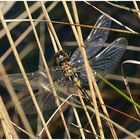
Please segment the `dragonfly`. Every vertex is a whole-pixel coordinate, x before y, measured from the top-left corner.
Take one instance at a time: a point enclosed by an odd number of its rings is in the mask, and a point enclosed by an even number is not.
[[[115,40],[107,47],[103,49],[103,47],[107,39],[109,34],[109,30],[94,29],[93,28],[84,43],[85,51],[86,49],[87,58],[94,74],[96,79],[97,79],[95,72],[96,74],[96,72],[103,76],[104,76],[111,72],[113,69],[117,64],[121,58],[125,51],[128,44],[127,40],[125,38],[121,37]],[[70,57],[69,55],[63,51],[58,51],[54,58],[57,64],[57,65],[49,68],[58,96],[65,99],[67,97],[71,94],[75,94],[76,88],[74,84],[74,79],[75,77],[79,79],[81,86],[83,85],[87,85],[88,82],[84,64],[83,58],[79,48],[79,46]],[[38,103],[41,103],[42,112],[43,111],[49,110],[55,107],[56,107],[55,100],[55,99],[51,90],[51,86],[48,79],[47,74],[45,69],[41,69],[39,70],[34,72],[28,73],[27,74],[28,79],[35,94],[36,100],[37,98]],[[11,74],[7,75],[15,91],[28,93],[28,92],[25,82],[23,78],[22,74]],[[20,100],[20,104],[21,104],[26,114],[32,114],[36,113],[36,110],[32,101],[31,97],[27,93],[27,96]],[[110,28],[111,26],[111,20],[102,14],[98,19],[95,24],[96,27]],[[3,78],[0,78],[0,85],[4,86],[3,79],[6,76],[3,76]]]

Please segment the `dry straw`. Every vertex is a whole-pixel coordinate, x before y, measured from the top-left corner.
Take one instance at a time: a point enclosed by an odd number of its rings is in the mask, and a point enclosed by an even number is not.
[[[94,137],[98,139],[99,138],[105,138],[102,121],[100,120],[104,119],[108,122],[113,138],[118,138],[115,131],[114,126],[125,133],[129,136],[133,138],[137,138],[137,131],[133,134],[116,123],[111,120],[98,87],[87,59],[86,52],[84,47],[84,43],[81,28],[84,27],[89,28],[93,28],[98,29],[94,26],[84,25],[80,24],[77,7],[75,1],[71,1],[72,11],[73,9],[75,24],[72,18],[67,2],[63,1],[62,3],[68,19],[69,23],[65,22],[53,21],[50,18],[48,13],[56,6],[58,2],[54,2],[46,9],[44,2],[37,2],[29,8],[28,3],[24,0],[23,4],[24,3],[26,10],[11,23],[7,24],[10,20],[4,19],[1,9],[0,12],[0,17],[2,24],[4,28],[0,32],[0,39],[6,34],[11,46],[1,58],[0,63],[1,68],[0,71],[1,75],[6,75],[6,73],[3,64],[2,64],[13,50],[15,57],[24,79],[32,99],[37,111],[39,119],[42,121],[43,127],[38,136],[40,138],[45,129],[46,135],[47,133],[48,138],[52,138],[51,134],[48,128],[48,125],[57,112],[59,114],[62,120],[68,138],[71,138],[69,129],[64,116],[63,111],[61,108],[64,104],[67,104],[67,101],[70,100],[72,109],[76,119],[77,125],[75,125],[79,130],[81,137],[86,139],[85,132],[89,132],[93,133]],[[56,53],[62,49],[62,47],[56,32],[53,26],[53,23],[57,23],[71,26],[74,35],[79,48],[83,57],[85,67],[89,86],[92,100],[93,108],[86,106],[81,95],[81,92],[78,88],[77,93],[80,100],[81,106],[80,106],[84,111],[92,131],[87,130],[83,128],[81,120],[76,107],[72,101],[72,96],[76,96],[72,94],[61,104],[58,98],[57,91],[58,90],[53,82],[49,69],[44,56],[44,51],[35,27],[39,22],[43,22],[45,21],[48,26],[49,33],[55,52]],[[47,77],[50,83],[50,87],[55,98],[58,108],[49,119],[46,124],[43,116],[33,92],[33,90],[31,86],[23,66],[21,62],[21,58],[17,52],[16,48],[22,41],[32,31],[34,33],[39,50],[40,54],[40,60],[45,68],[47,75]],[[27,134],[31,138],[35,138],[31,128],[27,119],[19,103],[18,105],[18,100],[15,92],[8,78],[4,77],[4,82],[11,97],[13,101],[17,106],[17,110],[22,121],[25,127],[26,131],[15,124],[11,121],[6,111],[5,107],[1,98],[0,99],[0,103],[1,107],[0,112],[0,116],[2,125],[6,138],[18,138],[14,128],[11,123],[23,132]],[[14,42],[10,33],[10,31],[23,21],[27,21],[31,23],[31,24],[23,34]],[[135,34],[139,34],[125,25],[118,21],[88,2],[84,1],[87,4],[98,11],[125,28],[128,31],[116,29],[107,29],[103,28],[101,29],[128,33]],[[125,10],[132,11],[138,14],[140,19],[139,9],[136,1],[133,1],[135,9],[129,9],[128,7],[120,6],[107,1],[107,3],[115,7],[121,8]],[[36,11],[40,6],[42,10],[42,14],[36,19],[32,19],[32,13]],[[123,70],[123,76],[125,84],[126,84],[127,90],[130,95],[131,99],[133,100],[130,89],[127,82],[135,79],[130,79],[127,81]],[[92,117],[89,114],[89,112],[95,114],[98,128],[98,130],[96,130],[92,121]],[[111,74],[107,77],[117,80],[122,80],[120,75],[115,75]],[[96,99],[97,97],[103,110],[103,114],[100,113]],[[23,54],[22,57],[23,58],[31,50],[27,50],[27,53]],[[133,48],[134,50],[139,51],[138,48]],[[139,83],[138,78],[135,82]],[[80,81],[77,85],[80,86]],[[134,106],[136,109],[137,110],[136,106]],[[99,134],[96,132],[99,131]],[[125,62],[123,63],[129,63]]]
[[[5,106],[3,101],[0,95],[0,118],[4,132],[7,139],[18,139],[18,136],[12,124],[11,125],[11,121]]]

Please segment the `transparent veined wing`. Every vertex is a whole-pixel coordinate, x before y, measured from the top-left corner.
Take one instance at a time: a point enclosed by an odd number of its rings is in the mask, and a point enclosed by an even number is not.
[[[10,81],[12,85],[16,92],[17,91],[22,91],[27,89],[27,87],[23,78],[22,74],[11,74],[4,76],[0,77],[0,85],[4,87],[5,87],[5,85],[3,79],[7,77]],[[35,71],[37,72],[28,73],[26,74],[30,82],[32,89],[35,90],[39,88],[38,86],[39,86],[38,80],[39,82],[40,75],[39,71]]]
[[[96,56],[94,55],[98,53],[97,52],[101,49],[103,45],[106,41],[109,33],[109,30],[102,30],[96,29],[92,29],[91,33],[89,35],[85,41],[85,47],[88,59],[89,58],[93,56]],[[79,48],[77,48],[75,52],[72,55],[70,59],[73,63],[74,66],[78,66],[84,63],[83,62],[83,61],[81,53]],[[110,28],[111,22],[112,21],[105,16],[103,14],[97,21],[95,25],[97,27],[103,27]]]
[[[34,72],[28,73],[26,73],[26,77],[27,76],[33,90],[36,90],[41,88],[41,84],[40,81],[41,81],[47,85],[48,83],[49,85],[49,83],[46,71],[44,68],[43,70],[39,70]],[[17,91],[23,91],[25,90],[26,92],[27,88],[27,87],[23,78],[22,74],[8,74],[8,75],[0,77],[0,85],[4,87],[5,87],[5,85],[3,79],[7,77],[7,79],[8,77],[10,81],[16,92]],[[61,77],[62,77],[62,73],[60,67],[56,67],[58,66],[51,68],[50,67],[50,72],[53,80],[58,79]]]
[[[36,93],[35,96],[39,106],[42,111],[50,110],[56,107],[57,107],[55,100],[55,98],[50,87],[50,86],[46,88],[48,88],[51,90],[44,90],[46,89],[41,90],[41,92]],[[74,94],[76,90],[74,87],[70,87],[69,85],[65,85],[64,83],[62,84],[66,86],[60,87],[60,85],[57,85],[57,83],[58,82],[54,83],[56,91],[57,91],[58,98],[61,104],[63,102],[59,99],[61,99],[65,100],[70,94]],[[23,108],[24,112],[27,114],[37,114],[36,109],[32,100],[31,96],[27,96],[20,100],[20,102],[19,102]]]
[[[111,71],[116,65],[124,53],[128,44],[127,40],[124,38],[119,38],[114,41],[106,48],[94,57],[89,58],[89,63],[91,67],[93,70],[93,72],[97,72],[103,76],[104,76],[110,72],[111,72]],[[87,81],[86,74],[85,69],[84,71],[84,66],[78,69],[77,70],[78,74],[80,77],[81,81],[85,82]]]
[[[55,108],[55,101],[53,95],[48,92],[49,91],[43,91],[45,92],[40,92],[35,94],[36,99],[41,110],[43,111],[48,109],[48,110],[53,108],[54,106]],[[25,98],[21,99],[19,103],[20,103],[23,109],[26,114],[35,114],[36,112],[36,110],[33,102],[31,96],[26,96],[28,97],[23,97]],[[44,108],[44,104],[46,104],[46,108]],[[15,108],[16,110],[16,107]]]
[[[28,78],[32,88],[34,91],[36,99],[42,111],[50,110],[51,109],[55,107],[56,107],[55,100],[55,99],[52,92],[51,86],[48,80],[47,74],[45,69],[43,70],[39,70],[35,72],[29,73],[26,74]],[[19,103],[21,104],[26,114],[35,114],[36,112],[36,110],[33,102],[26,85],[24,80],[22,74],[9,74],[11,75],[3,76],[3,78],[8,77],[11,83],[16,91],[24,92],[25,94],[23,98],[22,99],[21,98]],[[62,71],[59,66],[54,66],[56,67],[51,67],[49,70],[51,75],[54,82],[54,85],[56,89],[58,97],[61,98],[66,99],[71,93],[73,94],[75,93],[75,89],[72,84],[73,83],[69,83],[65,78],[62,73]],[[5,86],[2,78],[0,78],[0,84],[3,86]]]

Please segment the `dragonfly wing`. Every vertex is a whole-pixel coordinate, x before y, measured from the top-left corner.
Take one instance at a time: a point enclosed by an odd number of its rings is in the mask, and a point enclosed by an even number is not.
[[[4,81],[3,80],[4,78],[8,78],[10,81],[13,87],[16,91],[23,91],[24,89],[24,92],[27,88],[27,87],[23,78],[22,74],[10,74],[8,75],[7,75],[0,77],[0,85],[5,87]],[[36,72],[30,73],[28,73],[26,74],[30,82],[31,86],[33,89],[34,90],[38,88],[37,84],[38,86],[39,84],[37,82],[39,78],[39,75],[37,70]]]
[[[44,92],[40,92],[35,94],[36,99],[41,110],[44,111],[44,107],[43,109],[44,104],[46,104],[47,109],[53,108],[55,106],[54,102],[54,98],[53,98],[52,94],[48,93],[50,92],[45,91]],[[19,103],[20,103],[23,109],[26,114],[34,114],[36,113],[36,109],[32,100],[31,96],[28,96],[26,97],[22,99],[21,99]]]
[[[110,72],[111,72],[111,71],[116,65],[124,53],[126,49],[128,43],[126,39],[124,38],[119,38],[114,41],[106,48],[97,55],[94,57],[89,58],[89,61],[90,65],[94,72],[96,72],[102,75],[103,76],[104,76]],[[86,79],[86,74],[85,70],[81,67],[78,71],[79,75],[82,80],[86,80],[87,78]]]
[[[109,33],[109,30],[102,30],[96,29],[92,29],[91,33],[89,35],[85,41],[85,47],[87,55],[88,58],[89,56],[89,58],[93,56],[101,49],[103,45],[106,41]],[[75,66],[79,66],[79,64],[83,64],[83,61],[81,53],[79,48],[77,48],[75,52],[72,54],[71,58],[70,58],[72,62],[73,62]],[[110,28],[111,22],[112,21],[105,16],[103,14],[97,21],[95,25],[97,27],[101,27]]]
[[[39,70],[31,73],[27,73],[26,75],[30,83],[33,90],[37,90],[40,89],[42,84],[40,83],[45,83],[47,85],[49,84],[48,77],[45,69],[41,70]],[[26,91],[26,92],[28,91],[27,86],[23,77],[22,74],[11,74],[4,76],[0,77],[0,85],[4,87],[5,87],[4,81],[3,80],[4,78],[8,78],[10,81],[13,87],[16,91]],[[50,72],[53,80],[58,79],[60,78],[58,77],[62,77],[62,73],[60,69],[60,67],[57,67],[57,66],[53,68],[50,68]]]
[[[36,93],[35,96],[41,110],[43,111],[50,110],[58,106],[56,105],[55,101],[55,98],[52,92],[50,92],[52,91],[50,85],[49,87],[47,86],[50,90],[51,91],[46,90],[45,89],[41,90],[41,92]],[[74,87],[68,87],[68,85],[65,85],[64,87],[64,82],[62,87],[62,85],[58,85],[56,82],[56,84],[54,83],[56,91],[57,91],[58,98],[61,99],[60,98],[64,100],[71,94],[75,91]],[[31,96],[28,96],[20,100],[20,102],[19,102],[23,108],[24,112],[27,114],[35,114],[37,113],[33,102]],[[62,100],[58,100],[60,101]],[[63,102],[59,102],[61,103]]]
[[[36,99],[41,110],[43,111],[50,110],[56,107],[55,98],[53,95],[53,93],[49,91],[42,90],[42,91],[35,94]],[[36,109],[32,100],[31,96],[28,96],[26,97],[22,99],[21,99],[19,103],[20,103],[23,109],[26,114],[36,114],[36,112],[37,114]],[[64,93],[57,91],[58,97],[60,97],[64,99],[68,96]]]
[[[69,83],[64,77],[61,70],[60,71],[59,67],[52,67],[54,68],[50,68],[50,72],[54,82],[54,86],[56,90],[57,94],[59,98],[66,99],[72,92],[73,94],[75,90],[72,84]],[[40,88],[36,94],[35,92],[35,96],[41,110],[44,111],[52,109],[55,107],[56,107],[55,98],[52,92],[51,84],[45,83],[44,79],[42,82],[40,79],[41,90]],[[24,110],[26,114],[33,114],[37,113],[35,108],[34,104],[30,95],[27,96],[21,99],[19,103],[22,105],[23,109]],[[41,76],[45,78],[46,76],[46,71],[44,70],[43,69],[40,73]]]

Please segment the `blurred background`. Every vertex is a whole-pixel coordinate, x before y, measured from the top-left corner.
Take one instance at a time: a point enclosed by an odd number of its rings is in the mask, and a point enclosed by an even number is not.
[[[125,93],[127,94],[126,88],[124,83],[121,77],[121,63],[126,60],[140,60],[140,36],[132,34],[110,31],[105,47],[116,39],[120,37],[125,37],[128,41],[128,47],[126,51],[121,60],[115,68],[110,75],[106,75],[109,81]],[[106,13],[107,14],[116,19],[133,30],[139,33],[140,31],[140,18],[138,13],[131,11],[136,8],[132,1],[126,2],[127,1],[110,2],[121,6],[130,8],[129,10],[125,10],[111,5],[104,1],[92,1],[90,3]],[[20,55],[24,67],[26,72],[32,72],[38,70],[39,64],[39,52],[36,40],[33,32],[32,31],[18,44],[17,49]],[[114,108],[129,114],[139,119],[139,117],[134,108],[134,106],[112,89],[101,81],[99,83],[101,92],[106,105],[107,104]],[[53,23],[53,25],[64,50],[70,55],[72,54],[77,47],[77,42],[76,44],[75,38],[70,26],[61,24],[57,24]],[[140,97],[140,69],[139,65],[129,64],[125,64],[125,72],[126,76],[130,77],[128,81],[134,100],[139,103]],[[46,60],[50,67],[54,65],[53,59],[54,51],[48,31],[47,23],[40,21],[36,27],[39,36],[42,40],[42,47],[44,48],[44,52]],[[96,21],[102,14],[84,2],[80,2],[76,1],[80,22],[81,24],[90,25],[94,25]],[[113,120],[119,124],[132,132],[139,130],[140,126],[140,122],[133,120],[133,119],[122,115],[112,110],[108,109],[110,116]],[[16,19],[22,14],[27,11],[26,10],[23,2],[19,1],[18,2],[7,2],[6,5],[12,5],[8,7],[9,10],[3,12],[5,19]],[[51,20],[56,21],[68,22],[68,20],[65,11],[61,2],[58,2],[56,5],[49,13]],[[21,73],[17,64],[13,53],[10,53],[3,63],[8,74]],[[10,31],[14,41],[16,41],[30,25],[30,22],[22,21]],[[57,121],[54,126],[52,122],[49,126],[53,138],[64,138],[64,129],[61,121]],[[3,27],[0,23],[0,56],[2,56],[10,47],[9,41],[5,35],[3,35]],[[5,88],[4,89],[1,85],[0,89],[0,93],[8,107],[11,100]],[[79,134],[76,127],[70,125],[72,138],[79,138]],[[42,13],[42,9],[38,7],[32,14],[32,17],[35,19],[39,17]],[[92,28],[81,28],[84,40],[86,39],[90,32]],[[28,116],[28,119],[31,120],[31,125],[36,133],[36,120],[32,120],[36,116]],[[125,28],[112,21],[111,28],[118,29],[125,29]],[[116,133],[118,134],[118,138],[125,138],[126,135],[116,128]],[[86,121],[83,115],[83,111],[79,109],[79,113],[81,117],[81,122],[86,125]],[[108,130],[107,124],[104,124],[106,128],[106,138],[112,138]],[[49,111],[51,112],[44,113],[46,121],[54,110]],[[37,2],[28,2],[30,8],[35,5],[37,8]],[[64,113],[67,119],[70,114],[69,108]],[[19,131],[21,138],[28,138],[28,136]],[[72,7],[71,6],[71,2],[67,2],[71,12],[71,15],[73,15]],[[92,134],[86,133],[86,138],[93,138]],[[12,118],[13,116],[13,109],[9,108],[9,112]],[[48,7],[54,2],[45,2],[46,7]],[[8,22],[8,24],[15,23],[18,21]],[[1,132],[0,137],[4,138]],[[140,6],[140,2],[137,2],[138,6]],[[20,19],[29,17],[22,17],[21,15]],[[43,138],[47,137],[44,134]],[[93,118],[93,122],[95,121]]]

